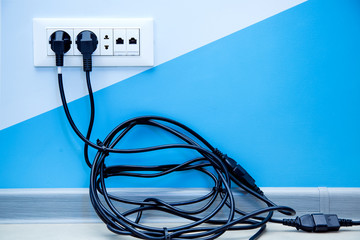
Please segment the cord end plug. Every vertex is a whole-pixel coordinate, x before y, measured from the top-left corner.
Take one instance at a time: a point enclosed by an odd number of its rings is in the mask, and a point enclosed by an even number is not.
[[[92,53],[96,50],[98,42],[98,40],[96,36],[93,32],[86,30],[81,32],[77,35],[77,37],[76,42],[78,50],[82,53],[83,57],[83,68],[85,72],[93,70],[92,69],[92,56],[91,58]]]
[[[256,192],[261,195],[264,195],[260,188],[256,185],[255,181],[247,171],[233,159],[225,154],[223,154],[220,150],[216,149],[215,148],[214,153],[216,155],[223,160],[226,166],[233,176],[242,183]]]
[[[340,222],[336,214],[325,214],[319,213],[317,214],[310,214],[304,215],[295,219],[284,219],[283,221],[283,225],[296,227],[297,230],[302,230],[308,232],[321,232],[338,231],[340,228]]]
[[[56,66],[63,66],[63,62],[64,62],[63,58],[64,54],[70,50],[71,44],[72,42],[70,38],[70,35],[64,31],[59,30],[59,31],[54,32],[50,37],[49,42],[50,45],[52,50],[55,52],[56,58]]]

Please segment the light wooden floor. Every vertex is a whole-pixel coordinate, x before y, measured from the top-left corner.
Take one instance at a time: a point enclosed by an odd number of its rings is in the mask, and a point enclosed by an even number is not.
[[[0,239],[9,240],[132,240],[136,238],[120,236],[114,234],[109,231],[103,223],[91,223],[89,224],[0,224]],[[283,239],[290,240],[360,240],[360,227],[342,228],[339,232],[327,233],[309,233],[296,231],[296,229],[276,224],[268,224],[267,230],[260,238],[260,240],[279,240]],[[225,234],[218,239],[244,240],[249,239],[253,232],[251,231],[243,231],[241,232],[230,232]]]

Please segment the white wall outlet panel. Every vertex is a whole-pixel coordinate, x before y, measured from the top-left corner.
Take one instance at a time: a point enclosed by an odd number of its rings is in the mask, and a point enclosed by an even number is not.
[[[65,55],[64,60],[64,66],[82,66],[82,57],[76,47],[76,38],[77,34],[84,30],[89,30],[95,33],[98,38],[98,46],[93,55],[93,66],[154,66],[154,60],[153,25],[153,19],[149,18],[83,18],[79,19],[75,18],[33,18],[33,36],[34,58],[34,66],[38,67],[55,66],[55,57],[50,47],[49,40],[51,34],[58,30],[64,30],[70,35],[72,43],[71,48]]]

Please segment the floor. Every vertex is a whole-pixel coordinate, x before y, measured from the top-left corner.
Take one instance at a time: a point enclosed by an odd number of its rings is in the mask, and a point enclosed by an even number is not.
[[[89,224],[0,224],[0,239],[13,240],[77,240],[130,240],[135,238],[130,237],[118,236],[108,231],[105,225],[101,223],[93,223]],[[342,228],[339,232],[325,233],[313,233],[299,232],[292,228],[276,224],[268,224],[267,230],[260,238],[260,240],[278,240],[280,239],[295,240],[360,240],[360,227]],[[241,232],[230,232],[225,234],[218,239],[229,240],[244,240],[249,239],[253,232],[251,231],[245,231]]]

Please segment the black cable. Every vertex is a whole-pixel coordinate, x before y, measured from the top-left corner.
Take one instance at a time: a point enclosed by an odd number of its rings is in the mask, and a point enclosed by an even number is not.
[[[352,221],[354,226],[360,225],[360,221]]]
[[[88,70],[86,73],[87,77],[86,78],[87,82],[87,86],[90,100],[90,119],[88,129],[86,136],[86,139],[89,140],[90,138],[94,122],[95,114],[95,107],[93,94],[90,79],[90,73]],[[84,156],[86,164],[91,168],[91,164],[88,155],[88,149],[89,145],[85,142],[84,151]]]
[[[90,181],[90,198],[95,211],[111,232],[122,235],[129,235],[142,239],[156,240],[167,239],[197,239],[208,240],[217,238],[227,231],[259,229],[249,240],[255,240],[265,231],[267,222],[279,223],[307,231],[321,232],[328,231],[337,231],[342,226],[349,226],[360,225],[360,221],[355,221],[348,219],[339,219],[333,214],[313,214],[294,219],[285,219],[281,220],[272,218],[275,210],[287,215],[294,215],[295,211],[290,207],[278,206],[265,196],[248,173],[232,159],[219,151],[193,130],[178,122],[164,117],[152,116],[137,117],[121,123],[112,130],[103,141],[97,140],[96,144],[90,141],[91,132],[94,124],[95,106],[90,77],[90,71],[86,71],[86,78],[91,110],[87,133],[84,137],[72,119],[65,96],[61,71],[59,70],[58,78],[60,94],[66,116],[75,133],[84,141],[84,155],[87,165],[91,168]],[[196,171],[209,177],[214,183],[213,187],[203,196],[183,201],[168,202],[151,196],[141,201],[123,198],[109,193],[106,186],[106,179],[121,176],[141,178],[153,178],[184,171]],[[115,154],[127,158],[132,154],[158,151],[175,148],[196,151],[199,155],[193,159],[177,164],[168,164],[148,166],[132,165],[115,165],[105,164],[107,157],[111,157]],[[132,149],[121,149],[116,147],[127,134],[137,126],[142,125],[159,129],[176,137],[181,142],[179,143]],[[168,228],[157,228],[140,223],[145,212],[158,211],[188,220],[186,224],[180,226]],[[241,210],[237,206],[233,195],[234,185],[253,196],[267,206],[249,213]],[[98,150],[92,163],[89,159],[88,150],[89,146]],[[127,205],[127,209],[121,211],[117,208],[118,204]],[[219,217],[220,213],[227,213],[227,217]]]
[[[83,54],[83,62],[90,102],[90,117],[86,137],[80,132],[72,118],[66,100],[63,83],[61,69],[64,53],[70,49],[71,41],[70,37],[65,31],[56,31],[50,38],[51,49],[56,53],[56,64],[58,68],[58,79],[60,94],[66,116],[73,130],[84,142],[84,156],[86,164],[91,168],[90,181],[90,198],[95,211],[106,225],[110,231],[122,235],[130,235],[138,238],[151,240],[170,239],[199,239],[208,240],[217,238],[227,231],[259,229],[249,240],[255,240],[265,231],[267,222],[279,223],[307,231],[319,232],[336,231],[342,226],[360,225],[360,222],[349,219],[340,219],[334,214],[310,214],[294,219],[285,219],[281,220],[272,218],[275,211],[288,215],[294,215],[295,211],[290,207],[278,206],[265,196],[248,172],[233,159],[215,148],[197,133],[183,124],[167,118],[155,116],[146,116],[133,118],[122,123],[114,128],[102,142],[98,138],[95,145],[90,139],[95,117],[95,103],[90,80],[90,73],[92,69],[91,56],[97,47],[98,41],[96,36],[93,32],[86,30],[78,34],[76,42],[78,50]],[[126,199],[108,192],[106,185],[106,179],[122,176],[138,178],[154,178],[182,171],[196,171],[207,176],[213,181],[214,185],[205,195],[188,200],[169,202],[151,196],[142,200]],[[138,153],[144,153],[164,150],[167,149],[185,149],[196,152],[198,156],[182,163],[147,166],[133,165],[115,165],[105,160],[113,158],[115,153],[119,161]],[[146,126],[159,129],[175,137],[181,143],[175,143],[142,148],[128,149],[123,149],[116,147],[126,135],[137,126]],[[185,219],[187,221],[183,226],[157,228],[140,223],[144,213],[158,211]],[[236,191],[235,186],[252,195],[267,206],[249,213],[238,208],[232,191]],[[89,147],[95,148],[97,152],[92,163],[89,159]],[[128,208],[118,209],[120,203]]]
[[[107,225],[110,230],[118,234],[129,235],[143,239],[214,239],[220,236],[227,230],[242,230],[260,228],[251,239],[257,239],[265,229],[265,224],[270,221],[274,211],[282,211],[288,214],[295,214],[294,210],[288,207],[277,206],[269,200],[255,187],[251,184],[245,184],[240,181],[234,181],[234,173],[229,170],[232,163],[227,156],[223,154],[194,131],[182,124],[167,118],[155,116],[147,116],[134,118],[124,122],[113,129],[103,141],[98,140],[96,144],[90,141],[91,132],[94,124],[95,109],[94,98],[91,86],[90,72],[86,70],[86,75],[91,111],[87,135],[83,136],[75,124],[68,108],[63,85],[62,74],[58,74],[58,79],[61,98],[66,116],[75,133],[85,142],[84,153],[86,164],[91,167],[90,186],[90,199],[97,214]],[[106,186],[106,179],[120,176],[150,178],[162,176],[181,171],[196,171],[210,177],[214,184],[208,193],[203,196],[184,201],[170,202],[155,198],[147,198],[142,201],[127,199],[108,193]],[[106,159],[116,153],[123,157],[142,152],[149,152],[172,148],[188,149],[198,152],[199,156],[183,163],[152,166],[124,165],[105,165]],[[120,149],[116,147],[126,134],[138,125],[143,125],[163,130],[179,139],[179,143],[132,149]],[[153,227],[141,224],[141,220],[144,213],[156,210],[187,219],[190,223],[166,229]],[[250,213],[238,212],[234,198],[233,191],[234,184],[253,195],[268,206]],[[88,156],[88,146],[98,150],[93,162],[91,163]],[[133,207],[121,212],[115,207],[115,203],[122,203]],[[227,218],[218,219],[220,212],[227,212]],[[267,217],[259,217],[264,213],[268,213]],[[192,209],[195,203],[199,208]]]

